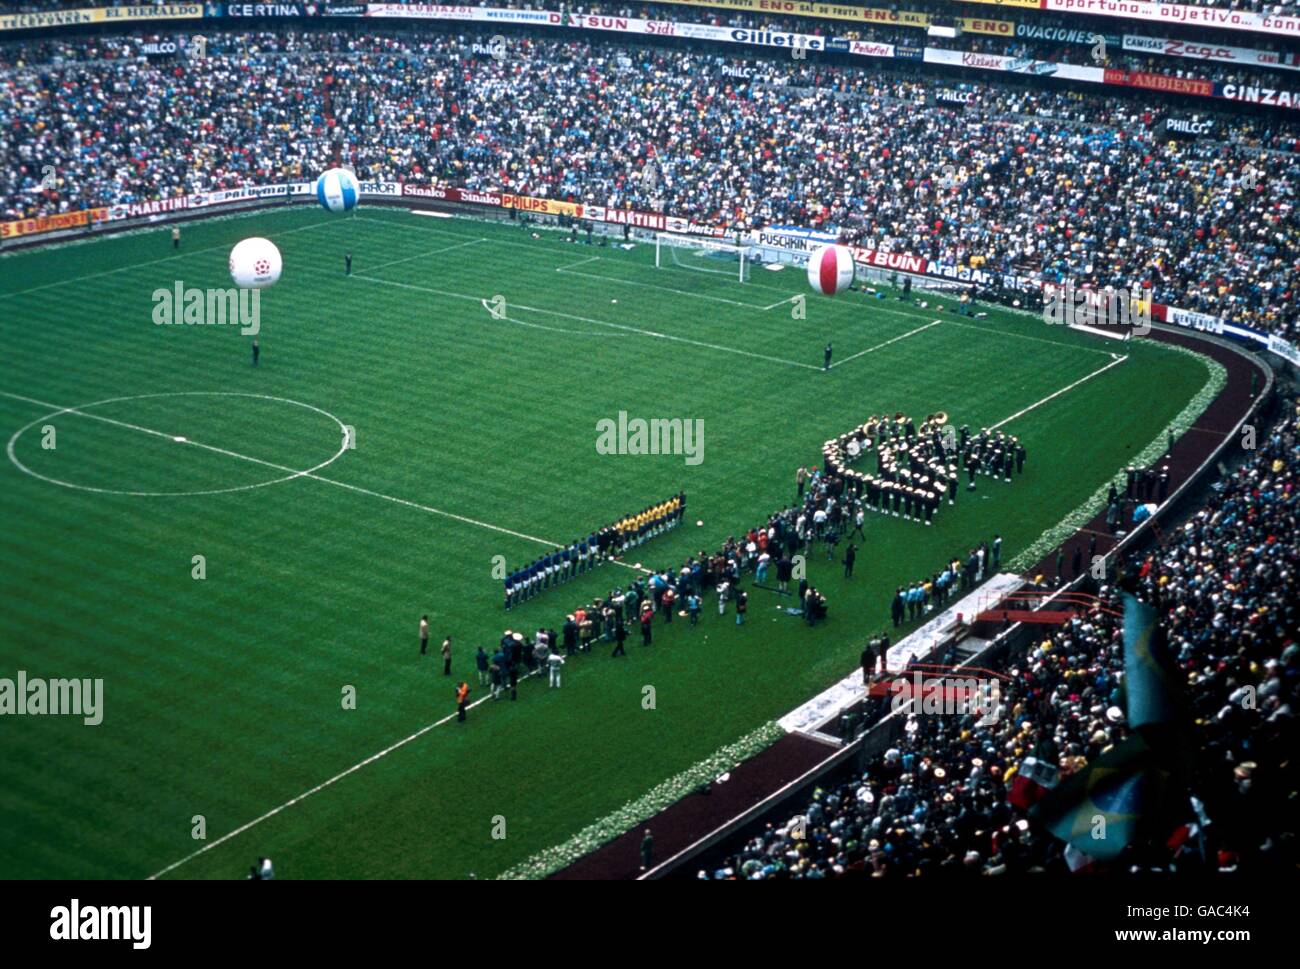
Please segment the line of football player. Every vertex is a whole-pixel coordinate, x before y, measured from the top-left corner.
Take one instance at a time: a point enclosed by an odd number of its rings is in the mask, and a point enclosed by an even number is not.
[[[686,504],[685,491],[592,532],[587,536],[539,557],[529,564],[508,573],[504,580],[504,606],[508,609],[552,586],[557,585],[593,568],[603,559],[616,558],[627,551],[680,524]]]

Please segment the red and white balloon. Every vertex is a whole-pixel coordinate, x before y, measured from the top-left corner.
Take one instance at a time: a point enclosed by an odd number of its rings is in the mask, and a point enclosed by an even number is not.
[[[848,247],[836,244],[823,246],[815,250],[810,254],[807,266],[808,282],[813,289],[825,295],[833,295],[845,291],[853,281],[855,269],[852,253]]]

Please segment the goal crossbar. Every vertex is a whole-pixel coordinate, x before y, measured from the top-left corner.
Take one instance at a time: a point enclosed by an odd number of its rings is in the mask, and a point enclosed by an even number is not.
[[[752,247],[711,238],[676,235],[671,233],[657,233],[655,239],[655,268],[673,267],[732,276],[744,283],[748,278]]]

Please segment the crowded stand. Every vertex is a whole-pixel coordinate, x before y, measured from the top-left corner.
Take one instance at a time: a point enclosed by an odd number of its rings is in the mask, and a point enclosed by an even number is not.
[[[36,12],[93,7],[126,6],[164,6],[174,0],[20,0],[6,6],[16,12]],[[1297,5],[1293,0],[1271,3],[1264,0],[1220,0],[1216,2],[1189,0],[1185,5],[1274,14],[1288,14],[1296,11]],[[969,12],[972,8],[955,3],[938,0],[912,0],[907,8],[931,12]],[[397,3],[420,4],[424,0],[392,0]],[[847,6],[869,6],[872,4],[860,1]]]
[[[1120,582],[1155,609],[1176,662],[1197,757],[1187,796],[1159,834],[1131,844],[1107,866],[1115,871],[1282,871],[1296,864],[1294,718],[1300,684],[1296,570],[1300,562],[1300,409],[1292,399],[1286,417],[1246,462],[1214,486],[1210,498],[1158,547],[1128,555]],[[1046,831],[1033,809],[1042,788],[1079,772],[1131,735],[1124,708],[1124,634],[1117,588],[1105,584],[1094,607],[1032,645],[1027,654],[1007,660],[1001,698],[1003,716],[984,724],[975,715],[910,717],[903,737],[848,780],[818,788],[798,814],[766,828],[698,877],[722,879],[825,878],[842,876],[899,877],[945,873],[987,875],[1102,867]]]
[[[1173,78],[1190,78],[1249,86],[1268,83],[1283,84],[1291,73],[1300,69],[1300,56],[1286,51],[1269,34],[1249,38],[1250,49],[1220,48],[1193,41],[1166,45],[1141,32],[1152,28],[1119,23],[1103,26],[1104,34],[1081,28],[1076,19],[1043,13],[1007,32],[962,32],[940,44],[943,48],[1029,59],[1058,64],[1099,64],[1109,68],[1160,73]],[[692,4],[686,9],[670,2],[629,4],[595,2],[563,5],[570,15],[638,18],[665,21],[685,20],[715,26],[775,30],[883,44],[935,43],[916,24],[833,19],[810,15],[783,14],[759,9],[726,9]],[[515,0],[498,0],[493,6],[509,9],[532,9],[536,6]],[[908,9],[920,15],[935,16],[935,6],[912,2]],[[1179,25],[1159,25],[1160,33],[1177,33]],[[1242,60],[1258,53],[1270,61]]]
[[[742,62],[689,51],[521,38],[512,59],[466,57],[467,39],[448,35],[305,32],[269,44],[241,35],[214,35],[202,62],[129,60],[123,41],[61,40],[55,46],[83,50],[86,56],[63,64],[23,62],[3,76],[0,149],[18,162],[0,174],[5,219],[302,176],[342,138],[344,158],[364,179],[439,180],[471,189],[508,191],[673,213],[734,229],[780,223],[837,228],[849,241],[880,250],[910,251],[944,263],[1122,289],[1138,281],[1155,299],[1293,337],[1295,263],[1284,254],[1296,231],[1294,154],[1256,152],[1225,118],[1220,140],[1154,140],[1160,113],[1131,102],[1045,89],[972,85],[978,97],[961,112],[917,103],[944,84],[796,60],[762,62],[760,78],[735,76]],[[1271,146],[1295,141],[1293,123],[1239,122]],[[662,175],[653,189],[636,176],[652,158]],[[56,189],[41,191],[39,175],[46,164],[59,174]],[[592,111],[624,120],[617,126],[584,123]],[[608,83],[630,70],[647,79],[636,86]],[[952,188],[937,184],[945,165],[957,173]],[[375,122],[364,140],[353,131],[364,118]],[[559,126],[539,124],[540,117],[564,119]]]

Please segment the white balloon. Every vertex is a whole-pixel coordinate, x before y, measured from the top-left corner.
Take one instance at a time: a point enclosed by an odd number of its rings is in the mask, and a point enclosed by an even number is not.
[[[229,258],[229,270],[233,281],[241,288],[261,289],[271,286],[279,280],[282,270],[282,257],[277,247],[269,240],[258,237],[243,239],[231,251]]]

